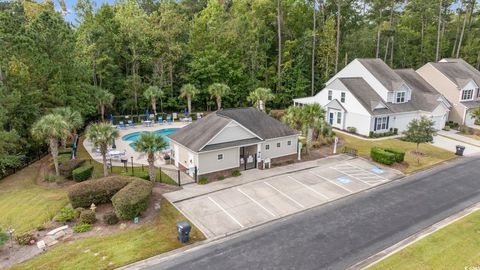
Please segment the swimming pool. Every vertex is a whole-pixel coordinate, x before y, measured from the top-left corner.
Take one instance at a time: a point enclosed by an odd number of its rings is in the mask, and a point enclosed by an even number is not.
[[[123,141],[132,141],[133,143],[129,143],[130,147],[134,148],[134,141],[135,142],[136,142],[141,134],[149,131],[139,131],[141,132],[136,132],[125,135],[122,138]],[[162,136],[165,141],[169,144],[170,139],[166,136],[178,130],[178,128],[169,128],[167,129],[163,129],[154,131],[153,133],[159,136]],[[167,147],[167,149],[170,149],[170,147]]]

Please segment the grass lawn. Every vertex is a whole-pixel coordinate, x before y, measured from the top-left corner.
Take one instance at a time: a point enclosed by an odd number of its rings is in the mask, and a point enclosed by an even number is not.
[[[10,269],[111,269],[184,246],[177,241],[176,222],[186,219],[168,201],[162,200],[161,208],[159,216],[149,224],[141,225],[138,229],[134,229],[108,236],[96,237],[92,237],[59,244],[44,254],[22,264],[18,265]],[[188,244],[205,239],[203,235],[198,229],[193,228],[191,234],[191,240]]]
[[[35,180],[40,172],[41,162],[36,162],[30,166],[0,181],[0,225],[3,227],[11,227],[15,228],[17,232],[25,232],[35,229],[47,221],[51,220],[57,211],[68,203],[65,190],[61,188],[46,188],[36,185]]]
[[[416,149],[416,144],[403,141],[396,139],[390,139],[375,141],[370,141],[364,140],[338,132],[337,131],[337,136],[345,140],[347,147],[351,147],[357,149],[360,156],[366,157],[370,157],[370,149],[375,146],[382,147],[392,147],[406,150],[405,161],[408,165],[407,167],[402,169],[402,173],[410,173],[427,168],[433,165],[456,157],[453,153],[428,144],[420,144],[420,152],[427,154],[420,158],[420,163],[418,163],[416,156],[411,154],[411,151]]]
[[[77,152],[77,158],[82,159],[86,159],[88,163],[90,159],[94,167],[93,178],[98,178],[103,177],[103,164],[92,159],[90,155],[87,151],[83,145],[83,136],[80,140],[79,146]],[[162,171],[162,183],[173,185],[177,185],[177,183]],[[117,174],[121,174],[124,172],[124,168],[120,166],[114,166],[112,169],[112,173]],[[134,176],[138,176],[142,172],[140,167],[135,167],[134,172]],[[156,175],[159,180],[160,178],[160,173],[157,169]],[[148,166],[144,166],[144,172],[148,172]],[[131,172],[131,166],[127,169]]]
[[[374,265],[368,269],[372,270],[383,269],[473,269],[480,266],[480,240],[479,236],[480,230],[480,212],[475,212],[456,222],[411,245]]]

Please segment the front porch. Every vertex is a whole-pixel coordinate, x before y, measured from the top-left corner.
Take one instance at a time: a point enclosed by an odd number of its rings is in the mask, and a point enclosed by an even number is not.
[[[255,144],[247,146],[243,146],[239,148],[239,169],[242,170],[248,170],[252,169],[257,168],[257,162],[258,144]]]

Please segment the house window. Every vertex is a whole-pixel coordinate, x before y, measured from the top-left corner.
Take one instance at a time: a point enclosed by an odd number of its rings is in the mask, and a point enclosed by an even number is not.
[[[277,143],[277,147],[280,147],[281,145],[281,143]]]
[[[344,103],[345,101],[346,93],[345,92],[341,92],[341,102]]]
[[[341,112],[337,112],[337,122],[336,120],[337,124],[341,124],[342,117],[342,113]]]
[[[469,100],[473,99],[473,89],[466,89],[462,91],[462,98],[460,99],[465,100]]]
[[[270,149],[270,145],[266,144],[268,145],[265,145],[265,149],[268,150]]]
[[[223,154],[218,154],[217,156],[217,160],[223,160]]]
[[[375,118],[375,124],[374,129],[375,131],[380,130],[387,130],[389,127],[389,117],[387,116],[385,117],[379,117]]]
[[[332,94],[333,96],[332,90],[328,90],[328,100],[332,100]]]
[[[289,141],[291,140],[287,141],[287,145],[290,146],[291,146],[291,141]]]
[[[406,92],[397,92],[396,95],[396,103],[404,103],[406,99]]]

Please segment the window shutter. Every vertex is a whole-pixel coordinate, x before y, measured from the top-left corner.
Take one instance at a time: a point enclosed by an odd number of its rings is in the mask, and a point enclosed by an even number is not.
[[[389,127],[389,121],[390,117],[388,115],[387,120],[386,128],[388,131]]]
[[[374,131],[378,130],[377,129],[377,122],[378,118],[375,118],[374,125]]]

